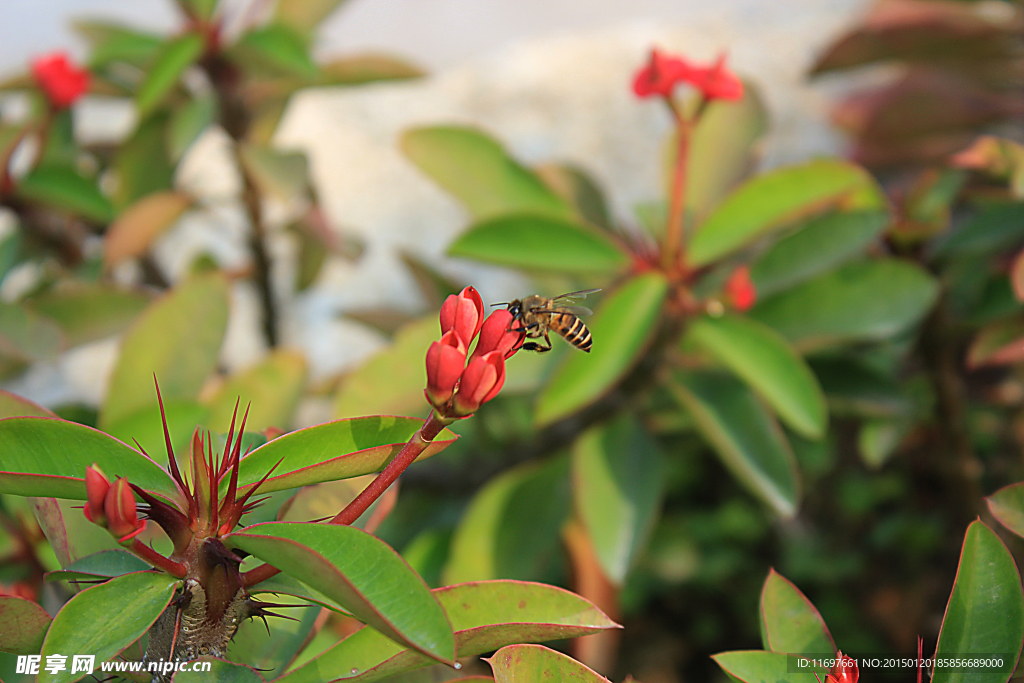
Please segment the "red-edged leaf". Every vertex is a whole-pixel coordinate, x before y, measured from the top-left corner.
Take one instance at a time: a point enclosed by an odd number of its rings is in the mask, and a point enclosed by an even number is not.
[[[819,612],[797,587],[772,568],[763,586],[760,602],[760,617],[762,640],[766,649],[775,652],[831,655],[836,652],[835,643]]]
[[[36,603],[14,596],[0,595],[0,651],[18,654],[35,654],[39,652],[51,620],[46,611]]]
[[[269,492],[322,482],[353,477],[378,471],[390,460],[423,424],[423,419],[389,416],[366,417],[333,421],[293,432],[272,440],[250,453],[240,464],[239,484],[244,490],[259,480],[276,465],[275,474],[259,487],[261,492]],[[423,460],[436,454],[454,442],[456,435],[446,428],[417,459]]]

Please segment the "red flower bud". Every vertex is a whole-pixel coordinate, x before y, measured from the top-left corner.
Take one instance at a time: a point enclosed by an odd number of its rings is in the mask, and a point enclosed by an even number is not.
[[[745,311],[749,309],[756,303],[757,297],[756,290],[751,280],[749,267],[743,266],[736,269],[725,283],[724,290],[729,300],[735,309],[739,311]]]
[[[122,543],[126,542],[143,531],[145,527],[145,521],[140,521],[137,516],[135,499],[128,481],[119,477],[107,494],[105,502],[105,511],[110,531]]]
[[[472,286],[468,286],[457,295],[450,295],[442,305],[440,313],[441,334],[454,330],[461,340],[464,346],[468,347],[479,332],[483,323],[484,304],[478,292]]]
[[[657,95],[665,97],[670,97],[675,86],[679,83],[688,80],[693,68],[682,59],[675,56],[664,56],[656,49],[651,52],[649,63],[634,76],[633,87],[634,93],[639,97],[643,98]]]
[[[744,90],[742,81],[724,66],[726,57],[723,53],[711,67],[694,69],[689,80],[699,90],[707,100],[721,99],[726,100],[738,100],[742,98]]]
[[[106,526],[106,517],[104,507],[106,497],[111,487],[109,480],[98,466],[94,464],[86,468],[85,479],[87,498],[87,503],[84,509],[84,514],[88,520],[101,526]]]
[[[461,377],[458,391],[454,397],[454,403],[455,415],[466,416],[476,411],[480,405],[494,398],[502,387],[505,379],[504,355],[499,349],[471,359]]]
[[[856,660],[851,657],[844,655],[840,650],[836,655],[835,663],[828,674],[825,679],[825,683],[857,683],[859,676],[859,670]]]
[[[445,333],[440,340],[431,344],[426,355],[427,383],[426,395],[430,403],[440,411],[451,397],[465,366],[466,356],[466,348],[456,331],[452,329]]]
[[[34,77],[54,108],[64,108],[70,106],[87,90],[90,79],[89,70],[77,68],[69,62],[66,54],[61,51],[35,59],[32,63],[31,68]]]
[[[504,359],[511,357],[521,346],[526,334],[522,332],[515,332],[509,331],[514,323],[512,314],[506,309],[500,309],[491,313],[484,322],[472,358],[477,358],[493,351],[500,351]]]

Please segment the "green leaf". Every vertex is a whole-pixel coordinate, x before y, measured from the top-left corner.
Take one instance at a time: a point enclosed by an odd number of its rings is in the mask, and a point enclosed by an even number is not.
[[[824,395],[814,375],[803,360],[784,339],[771,329],[755,321],[739,316],[726,315],[718,318],[704,317],[695,320],[689,327],[686,338],[732,371],[760,395],[789,427],[806,438],[817,439],[824,435],[827,424],[827,409]]]
[[[262,683],[266,680],[253,668],[232,662],[205,656],[193,661],[212,663],[209,671],[184,670],[174,673],[171,679],[173,683]],[[248,626],[256,622],[252,620],[242,624]],[[259,626],[264,626],[261,622]]]
[[[163,419],[158,405],[153,403],[104,426],[104,431],[114,437],[126,443],[137,444],[155,461],[162,466],[167,466],[166,444],[163,429]],[[177,445],[178,449],[186,448],[195,428],[199,425],[208,424],[208,408],[194,400],[176,399],[168,399],[164,396],[164,413],[172,443]],[[222,426],[226,430],[227,424]]]
[[[72,597],[56,615],[44,641],[41,653],[44,663],[49,655],[84,653],[95,655],[97,664],[110,660],[144,634],[168,605],[180,580],[164,573],[147,571],[128,574],[114,578],[107,582],[87,589]],[[70,682],[82,677],[80,673],[71,673],[71,666],[64,670],[46,678],[53,683]],[[108,617],[113,614],[119,615],[115,620]]]
[[[245,34],[236,44],[233,49],[238,51],[245,67],[250,68],[255,64],[278,74],[296,76],[308,79],[315,79],[319,70],[309,54],[305,39],[286,23],[275,22],[255,29]]]
[[[608,230],[613,229],[613,222],[603,193],[599,185],[581,168],[565,164],[547,164],[537,169],[537,173],[548,186],[574,208],[581,219],[592,225]]]
[[[275,20],[287,25],[305,35],[311,34],[323,20],[327,17],[346,0],[289,0],[285,2],[278,2],[274,16]]]
[[[873,418],[891,418],[909,415],[912,405],[899,384],[876,369],[854,359],[841,357],[827,358],[811,359],[810,365],[825,393],[832,414]]]
[[[82,284],[53,290],[30,300],[30,307],[53,320],[59,325],[68,346],[72,347],[107,337],[122,331],[148,303],[151,298],[140,292],[123,290],[100,284]]]
[[[873,341],[891,338],[913,326],[927,314],[938,294],[938,284],[932,276],[917,266],[893,258],[855,262],[760,302],[748,312],[749,316],[772,327],[800,349],[809,349],[855,341]]]
[[[249,414],[246,426],[249,431],[262,431],[270,426],[286,427],[290,425],[300,397],[306,368],[304,357],[298,352],[282,349],[273,352],[257,365],[228,379],[209,402],[210,413],[205,423],[212,428],[223,431],[229,424],[237,401],[240,406],[239,420],[247,405]]]
[[[107,530],[88,521],[83,513],[82,504],[77,500],[38,497],[29,499],[36,519],[48,542],[60,567],[66,567],[83,558],[104,551],[118,550],[120,546]]]
[[[797,219],[840,204],[846,209],[869,209],[884,206],[884,196],[871,176],[861,167],[840,160],[822,159],[779,169],[757,176],[741,186],[720,204],[697,229],[687,251],[687,262],[694,267],[706,265],[746,245],[756,238]]]
[[[421,69],[410,63],[390,55],[376,54],[356,54],[332,60],[320,66],[321,77],[318,82],[324,85],[356,85],[381,81],[402,80],[420,77],[425,75]]]
[[[241,489],[245,489],[259,480],[276,465],[275,474],[260,486],[260,492],[264,493],[322,482],[353,477],[379,471],[423,425],[423,419],[388,416],[370,416],[361,418],[338,420],[288,433],[270,441],[256,449],[241,461],[238,484]],[[423,460],[439,452],[455,441],[456,434],[445,428],[416,460]]]
[[[1024,483],[1017,483],[1002,488],[986,498],[989,510],[996,519],[1007,528],[1020,536],[1024,536]]]
[[[284,152],[267,146],[251,144],[243,144],[240,148],[240,157],[246,172],[251,175],[256,183],[264,193],[274,196],[283,201],[289,201],[308,195],[310,184],[308,173],[308,163],[305,155],[300,152]]]
[[[781,516],[788,518],[795,514],[799,498],[799,483],[791,448],[778,424],[760,402],[741,384],[731,376],[711,373],[677,373],[670,388],[681,404],[691,413],[700,432],[739,481]]]
[[[74,126],[70,107],[53,113],[37,165],[47,167],[75,169],[80,152],[74,136]]]
[[[450,619],[456,637],[457,651],[460,659],[492,651],[509,644],[571,638],[618,626],[587,600],[562,589],[542,584],[510,581],[486,581],[443,587],[433,591]],[[432,660],[392,642],[373,629],[363,628],[312,660],[279,679],[279,683],[320,683],[325,680],[351,680],[366,683],[432,664]]]
[[[609,683],[608,679],[600,675],[569,656],[540,645],[526,644],[518,644],[504,647],[486,660],[493,669],[495,683],[542,683],[553,680],[562,681],[571,680],[586,683]]]
[[[815,670],[809,667],[806,672],[790,673],[788,669],[788,658],[787,653],[759,651],[733,651],[716,654],[711,657],[727,674],[744,683],[812,683],[816,680],[812,677]]]
[[[0,474],[0,492],[28,496],[43,496],[84,500],[86,496],[84,481],[85,469],[95,462],[110,477],[125,477],[135,484],[167,499],[176,500],[177,494],[175,484],[168,474],[155,463],[138,452],[104,433],[86,426],[57,419],[34,417],[17,417],[0,420],[0,450],[3,454],[3,470]]]
[[[141,256],[147,252],[154,241],[170,228],[192,204],[192,198],[182,192],[166,191],[159,191],[142,198],[135,202],[120,214],[104,235],[104,267],[109,268],[128,258]]]
[[[592,320],[586,321],[594,341],[591,354],[574,351],[558,369],[539,399],[535,419],[538,425],[549,424],[573,413],[597,400],[623,378],[638,360],[657,328],[668,286],[663,274],[648,272],[631,279],[601,302]]]
[[[792,234],[782,238],[755,261],[751,267],[750,276],[759,297],[764,298],[818,275],[822,274],[859,255],[873,242],[889,223],[891,219],[888,213],[883,211],[863,211],[859,212],[831,212],[812,219]]]
[[[102,70],[113,62],[123,62],[142,69],[158,50],[163,42],[159,35],[139,31],[133,28],[113,23],[89,20],[73,20],[72,24],[75,30],[91,44],[89,63],[90,70]]]
[[[81,558],[65,566],[63,570],[47,573],[45,577],[46,581],[66,580],[71,581],[82,579],[110,578],[149,569],[149,565],[139,558],[127,551],[118,549],[101,551]]]
[[[473,225],[449,247],[448,254],[506,266],[535,270],[549,270],[559,273],[614,273],[624,270],[630,263],[629,257],[608,237],[601,233],[562,219],[528,214],[513,214],[498,216]]]
[[[995,204],[985,208],[945,237],[937,241],[933,252],[934,256],[942,258],[961,258],[978,255],[985,255],[1018,246],[1024,238],[1024,201],[1015,203]]]
[[[307,642],[321,609],[317,604],[292,609],[280,608],[273,610],[292,619],[269,619],[269,627],[256,618],[242,622],[227,648],[226,658],[253,667],[261,672],[266,680],[272,680],[283,674],[288,665]],[[254,672],[237,671],[237,673],[251,676]],[[290,605],[295,602],[286,600]]]
[[[117,188],[115,192],[115,200],[119,207],[130,207],[136,202],[157,192],[171,191],[173,184],[175,168],[169,157],[165,142],[169,118],[168,112],[157,112],[142,121],[130,138],[117,149],[114,160],[114,167],[117,173]]]
[[[779,653],[834,655],[837,650],[833,639],[819,612],[797,587],[784,577],[771,569],[761,592],[759,613],[762,638],[765,649]]]
[[[689,170],[686,197],[686,207],[689,214],[699,220],[724,199],[727,195],[756,165],[757,150],[755,144],[767,130],[768,115],[757,89],[749,83],[744,83],[744,98],[735,102],[719,100],[710,102],[700,117],[691,137],[688,162]],[[668,162],[675,163],[676,138],[671,135]]]
[[[490,481],[471,500],[452,539],[449,560],[442,576],[446,584],[504,578],[537,580],[543,578],[545,569],[559,549],[560,532],[570,510],[566,460],[561,457],[542,465],[526,464],[507,471]]]
[[[0,651],[24,655],[28,654],[35,655],[39,652],[51,620],[49,614],[38,604],[16,596],[0,595]]]
[[[372,357],[359,368],[345,376],[336,398],[334,414],[339,417],[347,417],[364,414],[390,414],[399,415],[420,412],[426,408],[423,392],[426,382],[425,354],[431,343],[439,339],[440,331],[437,315],[432,314],[404,326],[398,331],[392,344]]]
[[[268,579],[249,589],[252,594],[265,593],[272,593],[292,596],[326,608],[340,614],[351,616],[349,612],[340,607],[337,603],[318,591],[313,589],[287,574],[280,574]]]
[[[662,493],[663,457],[657,444],[643,426],[632,416],[625,415],[615,420],[587,430],[575,442],[572,449],[572,480],[575,505],[605,574],[616,584],[622,585],[631,566],[644,547],[654,524]]]
[[[571,208],[533,173],[511,158],[499,144],[484,133],[473,128],[450,126],[411,129],[404,134],[401,147],[409,159],[436,182],[463,202],[474,219],[480,220],[508,213],[534,213],[568,220],[574,218]]]
[[[39,360],[55,360],[64,345],[63,336],[59,327],[54,321],[35,312],[24,306],[0,302],[0,355],[28,362]]]
[[[183,5],[191,10],[195,16],[201,19],[206,20],[210,19],[214,14],[218,6],[219,0],[179,0]]]
[[[194,399],[210,374],[215,368],[226,329],[228,312],[228,285],[225,277],[217,272],[194,277],[152,303],[138,318],[123,339],[119,358],[113,372],[107,397],[100,415],[101,427],[114,424],[140,410],[156,404],[156,394],[152,383],[155,375],[160,384],[164,399]]]
[[[857,444],[862,460],[869,468],[877,470],[894,454],[905,436],[913,424],[909,419],[874,419],[866,420],[862,425],[858,433]]]
[[[200,96],[172,110],[166,130],[166,144],[167,152],[171,161],[176,163],[182,158],[191,146],[209,126],[215,123],[218,111],[216,99],[212,96]]]
[[[57,417],[53,412],[25,398],[4,390],[0,390],[0,418],[32,416],[41,417],[49,417],[53,418]]]
[[[80,175],[73,169],[61,166],[38,166],[18,182],[17,191],[23,198],[81,215],[90,220],[103,224],[110,222],[114,216],[114,210],[109,200],[102,195],[94,182]]]
[[[969,525],[964,541],[957,573],[941,627],[935,653],[936,658],[964,658],[973,654],[998,655],[1003,658],[1003,666],[963,669],[935,666],[933,683],[1005,683],[1014,672],[1024,639],[1024,593],[1019,572],[1009,551],[996,534],[980,520]]]
[[[187,33],[165,43],[155,55],[148,71],[135,96],[135,103],[141,117],[145,118],[155,107],[161,103],[174,88],[182,75],[203,53],[205,46],[203,37],[196,33]]]
[[[270,563],[328,596],[349,610],[359,619],[391,638],[443,663],[452,663],[456,657],[454,636],[444,611],[421,578],[384,542],[358,529],[339,525],[272,522],[255,525],[224,538],[228,545],[240,548]]]

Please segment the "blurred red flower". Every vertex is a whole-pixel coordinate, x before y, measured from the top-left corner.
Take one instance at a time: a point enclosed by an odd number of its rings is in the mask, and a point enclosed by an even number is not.
[[[65,53],[57,52],[34,59],[30,68],[34,77],[53,106],[59,108],[69,107],[87,90],[90,79],[90,74],[88,70],[78,68],[71,63]]]

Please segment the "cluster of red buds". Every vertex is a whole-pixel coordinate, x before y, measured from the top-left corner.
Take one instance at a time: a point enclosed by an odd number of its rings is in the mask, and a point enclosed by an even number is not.
[[[86,469],[85,478],[87,493],[87,502],[84,512],[88,520],[107,529],[123,544],[130,544],[132,540],[146,528],[146,522],[138,518],[132,489],[127,479],[119,478],[112,484],[96,463]]]
[[[525,335],[523,331],[513,331],[513,315],[506,309],[495,310],[484,320],[484,304],[478,292],[469,285],[457,295],[450,295],[442,305],[440,313],[441,338],[430,346],[426,355],[427,385],[425,393],[428,400],[441,418],[452,419],[466,417],[497,395],[505,381],[505,361],[521,347]],[[475,338],[478,343],[470,356],[468,350]]]
[[[90,80],[90,74],[87,69],[79,68],[72,64],[65,53],[57,52],[34,59],[31,65],[32,74],[54,109],[62,109],[71,106],[88,88]]]
[[[676,55],[664,55],[657,50],[653,50],[648,64],[636,74],[633,84],[634,93],[640,97],[660,96],[670,97],[675,87],[682,83],[689,84],[702,93],[705,100],[737,100],[743,97],[743,84],[737,76],[725,67],[725,55],[720,56],[714,64],[707,66],[702,66],[690,63]]]

